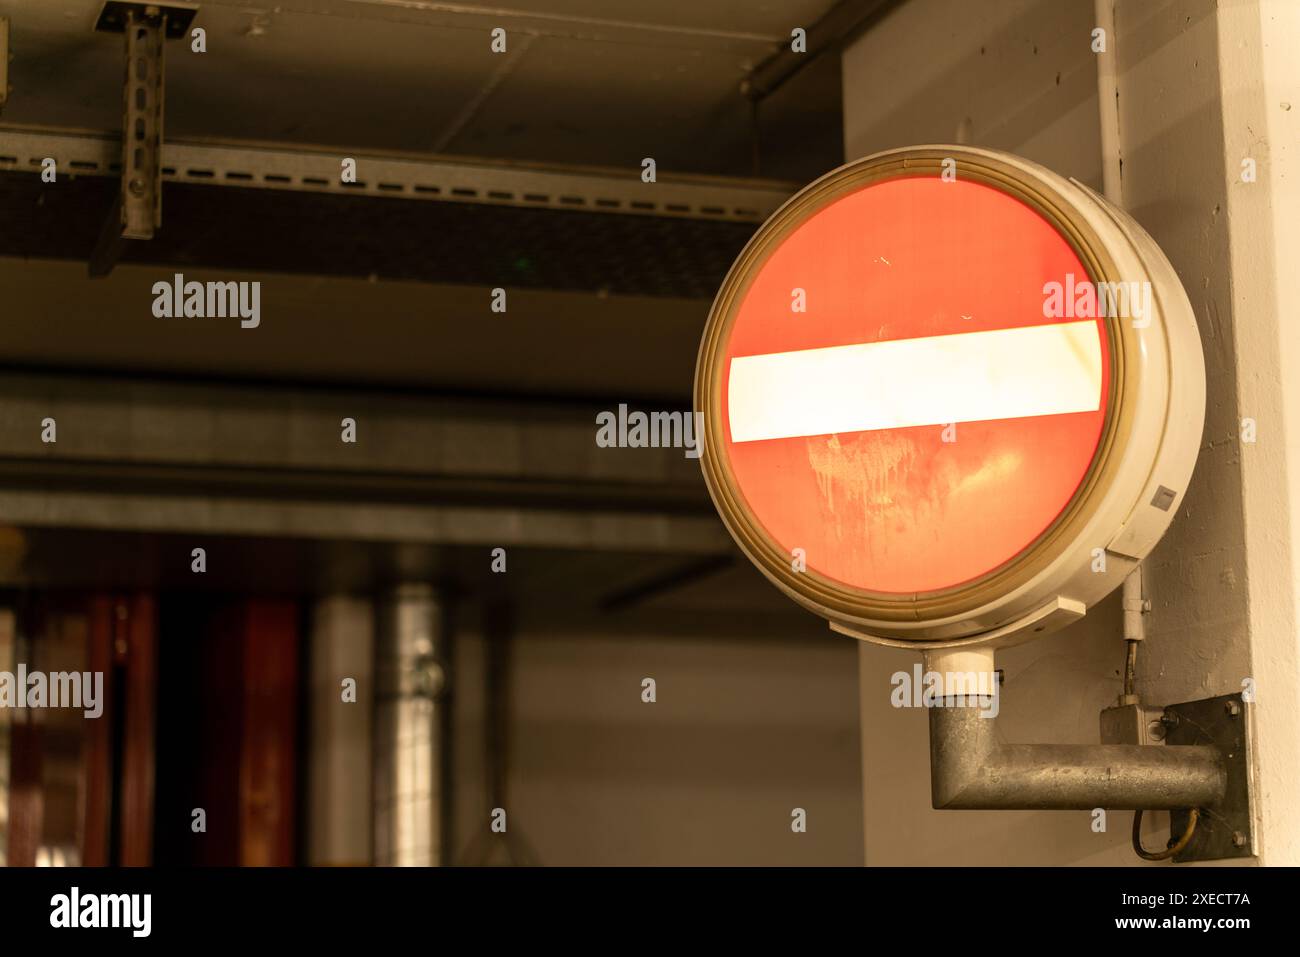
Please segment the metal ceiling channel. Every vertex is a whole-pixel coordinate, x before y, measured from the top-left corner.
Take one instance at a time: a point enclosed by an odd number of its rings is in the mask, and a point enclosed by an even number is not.
[[[379,197],[704,220],[761,223],[794,192],[795,186],[784,182],[700,177],[642,182],[640,167],[624,171],[574,168],[554,169],[507,163],[351,153],[345,150],[307,149],[221,142],[173,141],[162,144],[162,173],[164,181],[325,194],[359,194]],[[82,176],[120,176],[121,145],[117,134],[0,126],[0,170],[39,170],[43,158],[54,158],[59,170]],[[341,182],[341,164],[346,157],[356,160],[356,183]]]

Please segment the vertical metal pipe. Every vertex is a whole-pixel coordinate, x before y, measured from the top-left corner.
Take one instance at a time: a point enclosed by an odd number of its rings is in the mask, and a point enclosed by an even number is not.
[[[1122,167],[1118,107],[1118,87],[1114,29],[1114,0],[1094,0],[1094,15],[1097,28],[1104,30],[1105,50],[1096,54],[1099,110],[1099,133],[1103,182],[1103,194],[1108,201],[1122,208]]]
[[[374,796],[375,804],[375,862],[380,865],[427,866],[442,864],[445,856],[444,838],[447,721],[442,702],[446,682],[449,640],[444,602],[430,585],[406,583],[378,603],[375,636],[376,719]]]

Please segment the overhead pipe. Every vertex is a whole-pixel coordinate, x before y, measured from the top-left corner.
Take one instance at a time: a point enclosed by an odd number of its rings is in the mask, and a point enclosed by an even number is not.
[[[1114,39],[1114,0],[1094,0],[1094,15],[1097,29],[1101,30],[1105,46],[1096,54],[1099,112],[1099,133],[1104,197],[1118,208],[1124,208],[1121,183],[1122,166],[1118,106],[1119,97]]]

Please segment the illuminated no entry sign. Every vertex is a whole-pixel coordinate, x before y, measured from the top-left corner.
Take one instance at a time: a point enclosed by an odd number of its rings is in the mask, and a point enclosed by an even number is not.
[[[1161,536],[1184,492],[1199,443],[1204,401],[1204,374],[1194,316],[1164,255],[1131,219],[1079,185],[1007,154],[955,146],[889,151],[844,167],[806,188],[768,221],[743,252],[719,292],[702,342],[695,398],[705,417],[704,473],[722,518],[748,556],[786,592],[845,631],[886,641],[975,642],[1060,624],[1111,590]]]

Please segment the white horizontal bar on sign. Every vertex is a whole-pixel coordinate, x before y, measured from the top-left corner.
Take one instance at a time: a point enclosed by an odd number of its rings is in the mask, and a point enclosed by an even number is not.
[[[732,442],[739,442],[1094,411],[1100,407],[1101,351],[1096,322],[1082,321],[841,346],[733,358],[730,366],[729,413]]]

